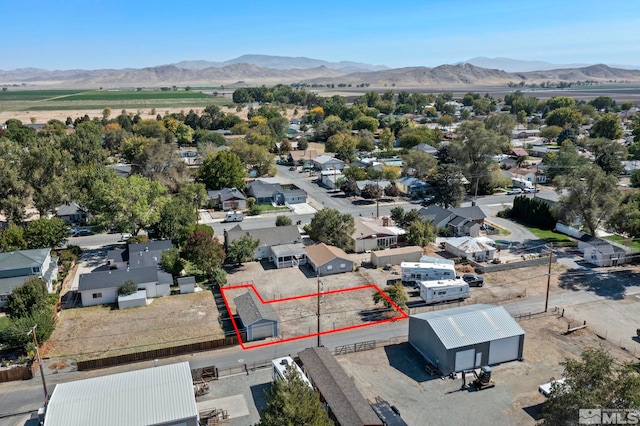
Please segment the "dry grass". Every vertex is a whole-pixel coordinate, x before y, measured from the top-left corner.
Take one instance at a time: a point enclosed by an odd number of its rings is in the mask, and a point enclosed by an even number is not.
[[[107,306],[97,306],[65,310],[61,312],[56,329],[50,340],[51,346],[47,354],[48,358],[81,360],[98,358],[210,340],[223,337],[223,333],[218,321],[218,313],[212,294],[208,292],[199,292],[191,294],[176,295],[153,299],[151,304],[145,307],[120,310]]]

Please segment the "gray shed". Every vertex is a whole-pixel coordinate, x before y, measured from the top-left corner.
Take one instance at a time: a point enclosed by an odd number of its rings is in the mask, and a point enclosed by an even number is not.
[[[122,309],[146,306],[147,299],[145,290],[140,290],[130,295],[122,295],[118,296],[118,308]]]
[[[522,359],[525,332],[503,307],[483,304],[466,306],[413,315],[409,319],[409,343],[444,374],[468,370],[482,366]]]
[[[269,304],[265,304],[260,301],[252,290],[235,298],[234,301],[237,313],[243,326],[246,330],[247,341],[252,341],[279,335],[278,326],[279,319],[274,309]]]
[[[188,293],[192,293],[195,291],[195,287],[196,283],[195,277],[191,276],[187,276],[189,277],[179,277],[177,280],[178,286],[179,284],[180,294]]]

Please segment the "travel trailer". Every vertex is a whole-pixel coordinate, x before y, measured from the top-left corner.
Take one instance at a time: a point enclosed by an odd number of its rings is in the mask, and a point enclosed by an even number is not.
[[[430,258],[435,261],[427,262],[401,262],[401,278],[403,282],[417,284],[418,282],[430,280],[450,280],[456,278],[456,273],[453,262],[443,259],[440,261],[434,258]]]
[[[469,286],[464,280],[457,278],[459,279],[438,280],[430,281],[422,281],[418,284],[421,298],[428,304],[436,303],[455,300],[462,300],[471,296]]]

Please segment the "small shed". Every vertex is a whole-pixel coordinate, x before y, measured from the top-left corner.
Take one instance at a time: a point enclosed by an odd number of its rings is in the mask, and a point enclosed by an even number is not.
[[[372,251],[370,259],[371,263],[376,267],[380,267],[386,265],[399,265],[403,262],[419,262],[423,252],[422,247],[416,246],[407,246],[405,247],[395,248],[382,250]]]
[[[195,291],[196,282],[195,277],[191,276],[187,276],[189,277],[179,277],[177,280],[178,286],[179,284],[180,294],[191,293]]]
[[[306,247],[307,262],[313,271],[317,274],[323,276],[353,271],[353,261],[349,259],[347,255],[342,249],[322,243],[320,243]]]
[[[413,315],[409,317],[409,343],[421,354],[444,374],[469,370],[478,367],[522,359],[525,332],[503,307],[483,304],[478,304]]]
[[[147,299],[146,296],[146,290],[139,290],[134,293],[129,295],[120,295],[117,300],[119,309],[123,309],[146,306]]]
[[[246,330],[247,341],[253,341],[275,336],[279,334],[278,327],[279,319],[275,311],[272,306],[261,302],[253,291],[249,291],[234,299],[237,314],[243,326]]]

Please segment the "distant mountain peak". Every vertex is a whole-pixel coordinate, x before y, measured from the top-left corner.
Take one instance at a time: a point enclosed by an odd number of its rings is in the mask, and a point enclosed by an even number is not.
[[[460,63],[466,63],[488,69],[496,69],[508,72],[523,72],[544,71],[558,69],[563,69],[584,68],[596,64],[573,63],[575,64],[555,64],[543,61],[520,60],[516,59],[501,57],[492,58],[482,56],[472,58]],[[640,66],[630,65],[621,65],[609,64],[608,67],[631,70],[635,70],[640,69]]]

